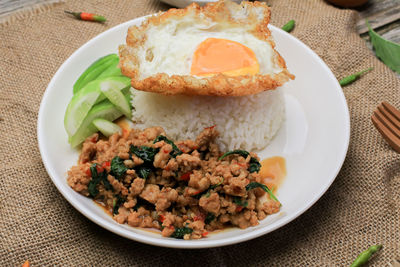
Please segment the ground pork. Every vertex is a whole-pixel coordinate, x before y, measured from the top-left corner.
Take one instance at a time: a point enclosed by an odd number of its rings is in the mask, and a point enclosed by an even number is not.
[[[194,140],[182,140],[175,143],[167,138],[163,129],[158,126],[141,131],[133,129],[121,136],[117,133],[111,136],[107,140],[95,134],[86,139],[83,144],[78,166],[72,166],[68,173],[67,182],[72,189],[83,195],[91,197],[112,212],[115,221],[122,224],[126,223],[131,226],[160,229],[162,236],[186,239],[199,239],[207,236],[208,232],[233,225],[243,229],[257,225],[258,221],[280,210],[280,202],[268,198],[262,188],[245,188],[251,182],[263,183],[263,178],[256,172],[249,173],[250,159],[258,160],[258,155],[251,153],[246,157],[236,154],[219,159],[222,154],[215,142],[218,133],[213,126],[206,129]],[[92,174],[90,168],[96,166],[97,174]],[[161,141],[155,142],[156,137],[162,135]]]

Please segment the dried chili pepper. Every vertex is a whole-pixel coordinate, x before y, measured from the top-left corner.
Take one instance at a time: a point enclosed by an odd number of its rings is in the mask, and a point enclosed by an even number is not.
[[[77,18],[78,19],[87,21],[104,22],[106,21],[106,18],[103,16],[98,15],[90,13],[82,12],[78,12],[64,11],[65,13],[70,14]]]
[[[341,86],[344,86],[354,82],[355,81],[362,75],[367,72],[368,72],[374,68],[371,67],[369,68],[356,73],[343,78],[343,79],[340,80],[339,83]]]

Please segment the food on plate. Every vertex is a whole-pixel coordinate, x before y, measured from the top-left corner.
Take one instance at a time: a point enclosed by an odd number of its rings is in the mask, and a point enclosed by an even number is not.
[[[284,60],[274,48],[274,44],[268,26],[270,15],[270,9],[265,3],[244,1],[240,5],[230,1],[221,0],[215,3],[210,3],[203,7],[193,4],[184,9],[171,9],[164,13],[160,13],[147,19],[140,27],[134,26],[129,27],[125,45],[121,45],[119,50],[121,72],[131,78],[132,85],[135,89],[169,95],[183,94],[190,95],[237,96],[254,94],[268,90],[275,89],[294,77],[287,69]]]
[[[221,150],[243,149],[251,151],[256,150],[260,150],[265,147],[272,139],[280,128],[285,118],[285,109],[283,93],[280,88],[274,90],[270,90],[254,95],[235,97],[193,96],[178,95],[176,96],[169,96],[132,89],[132,118],[135,123],[136,128],[143,129],[154,126],[159,126],[163,128],[173,140],[195,139],[198,132],[210,125],[215,125],[220,134],[217,140]]]
[[[73,148],[82,143],[87,137],[98,131],[98,129],[94,126],[92,122],[96,119],[101,118],[109,121],[113,121],[123,116],[123,113],[115,107],[116,106],[107,99],[93,106],[87,114],[83,121],[82,121],[81,125],[75,134],[69,137],[69,142]],[[129,95],[125,95],[126,99],[129,100]]]
[[[218,133],[215,127],[208,127],[201,132],[195,140],[187,140],[172,142],[161,127],[152,127],[142,131],[133,129],[123,135],[116,133],[106,140],[100,139],[98,134],[92,135],[84,142],[77,166],[73,166],[68,172],[68,184],[76,191],[83,195],[90,197],[104,206],[118,223],[126,223],[131,226],[160,229],[163,236],[186,239],[197,239],[207,236],[208,232],[234,225],[243,229],[257,224],[269,214],[277,213],[280,209],[280,203],[269,188],[264,184],[259,172],[261,166],[257,155],[243,150],[232,151],[222,154],[215,142]]]
[[[69,136],[73,136],[78,130],[86,116],[90,110],[94,105],[99,103],[106,99],[106,95],[102,91],[112,88],[121,91],[122,94],[129,94],[130,84],[129,78],[125,77],[108,77],[102,79],[96,80],[89,83],[77,93],[73,96],[68,105],[65,113],[64,120],[64,126]]]
[[[127,45],[120,47],[120,64],[113,54],[101,58],[90,66],[79,78],[73,88],[74,95],[67,108],[64,123],[71,146],[75,147],[83,143],[78,165],[70,167],[67,180],[72,189],[85,196],[92,198],[106,209],[118,223],[138,227],[160,229],[163,236],[184,239],[197,239],[207,236],[208,232],[232,226],[236,226],[243,229],[257,224],[268,215],[279,212],[281,204],[272,192],[284,177],[284,161],[279,158],[267,160],[273,167],[260,170],[262,166],[256,154],[250,151],[264,148],[278,131],[284,119],[284,104],[282,91],[278,87],[294,77],[287,70],[283,59],[275,50],[267,25],[271,12],[266,4],[257,2],[244,2],[240,5],[222,0],[201,8],[194,4],[183,10],[172,9],[152,17],[139,27],[133,26],[128,30]],[[126,129],[118,122],[113,122],[122,116],[133,121],[136,129]]]
[[[122,134],[122,130],[120,126],[119,125],[112,122],[111,121],[100,118],[98,118],[92,121],[93,125],[105,136],[108,137],[115,133],[117,133]]]
[[[110,130],[118,130],[118,128],[111,124],[111,121],[116,119],[124,115],[128,118],[131,118],[131,109],[129,92],[130,86],[130,79],[122,75],[118,65],[119,59],[116,54],[110,54],[99,59],[93,63],[85,70],[74,84],[73,89],[74,94],[67,107],[64,118],[64,126],[69,138],[69,142],[73,148],[79,145],[89,136],[98,130],[107,136],[111,134]],[[102,119],[95,126],[92,121],[96,119]],[[109,122],[103,122],[107,119]]]
[[[118,55],[114,54],[109,54],[97,60],[93,63],[85,70],[74,84],[73,87],[73,94],[77,93],[81,89],[88,83],[98,78],[102,78],[109,77],[105,74],[111,70],[115,70],[115,68],[118,68],[119,60]],[[118,72],[109,76],[118,76]]]

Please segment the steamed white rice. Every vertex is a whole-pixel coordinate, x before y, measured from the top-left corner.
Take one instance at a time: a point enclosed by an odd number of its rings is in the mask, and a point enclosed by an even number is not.
[[[278,131],[284,120],[285,114],[283,96],[280,88],[253,95],[238,97],[187,96],[166,96],[132,89],[132,103],[133,109],[132,113],[135,126],[140,129],[156,126],[161,126],[166,132],[169,138],[176,140],[194,139],[204,128],[216,125],[216,129],[220,132],[218,143],[222,151],[237,149],[242,149],[250,151],[256,151],[265,147],[271,140]]]

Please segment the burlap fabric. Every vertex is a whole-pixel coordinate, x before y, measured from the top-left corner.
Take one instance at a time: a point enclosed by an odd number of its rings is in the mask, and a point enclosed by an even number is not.
[[[243,243],[227,247],[198,250],[183,250],[153,247],[125,239],[105,230],[88,220],[71,206],[57,190],[46,173],[37,147],[36,130],[37,115],[41,99],[47,85],[58,68],[73,52],[87,41],[105,30],[120,23],[168,7],[154,0],[116,1],[81,1],[73,0],[22,16],[0,26],[0,138],[0,266],[19,266],[28,258],[34,266],[134,266],[189,265],[196,264],[224,266],[268,265],[273,266],[346,266],[363,250],[371,244],[381,243],[385,246],[381,254],[371,262],[371,266],[387,266],[388,262],[399,256],[400,234],[399,212],[400,204],[400,155],[391,150],[371,124],[370,116],[375,107],[384,99],[400,108],[400,82],[393,72],[378,61],[355,32],[356,12],[337,9],[319,0],[302,1],[292,0],[269,1],[273,8],[272,24],[280,26],[290,19],[295,19],[297,24],[293,34],[313,49],[329,66],[338,78],[371,66],[376,68],[354,84],[344,88],[351,115],[351,142],[344,166],[330,189],[315,205],[299,218],[284,227],[265,236]],[[106,16],[109,20],[105,25],[78,21],[64,15],[62,10],[89,10]]]

